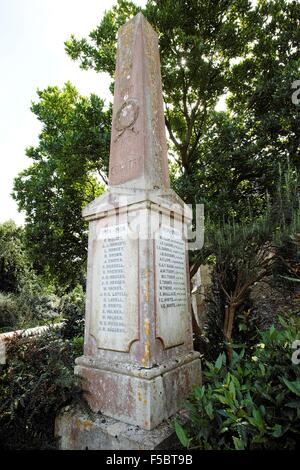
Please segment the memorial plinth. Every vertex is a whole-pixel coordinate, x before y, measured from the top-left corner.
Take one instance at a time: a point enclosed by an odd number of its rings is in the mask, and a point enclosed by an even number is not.
[[[201,382],[201,368],[199,354],[193,350],[187,243],[187,227],[191,220],[191,211],[169,187],[167,152],[157,36],[143,15],[139,14],[121,28],[119,32],[112,127],[108,192],[91,203],[82,212],[89,225],[87,292],[84,355],[76,360],[75,374],[83,378],[84,396],[93,411],[150,431],[178,411],[193,385]]]

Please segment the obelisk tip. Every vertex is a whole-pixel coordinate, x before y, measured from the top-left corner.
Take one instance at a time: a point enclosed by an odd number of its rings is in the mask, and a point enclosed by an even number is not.
[[[148,20],[140,10],[134,17],[129,20],[130,21],[134,23],[146,23],[151,26],[152,30],[153,29],[151,25]],[[125,24],[126,26],[126,23]]]
[[[169,181],[163,100],[160,71],[159,53],[157,35],[143,14],[139,12],[119,29],[117,64],[116,68],[110,156],[109,175],[110,186],[118,186],[125,185],[130,188],[148,189],[169,187]]]

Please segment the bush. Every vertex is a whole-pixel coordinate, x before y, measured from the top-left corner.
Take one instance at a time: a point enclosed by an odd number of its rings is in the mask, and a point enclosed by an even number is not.
[[[60,315],[64,320],[64,325],[61,331],[63,338],[70,339],[76,337],[82,337],[84,333],[84,325],[85,303],[85,296],[83,291],[82,286],[79,285],[70,293],[62,297],[60,307]]]
[[[18,319],[18,305],[14,297],[10,294],[5,294],[0,292],[0,332],[10,331],[17,323]]]
[[[30,278],[32,273],[30,263],[25,249],[24,240],[24,231],[22,227],[17,227],[15,223],[11,220],[0,224],[0,290],[4,292],[18,292],[21,286]]]
[[[80,391],[73,372],[75,358],[78,354],[79,343],[74,344],[70,341],[64,341],[53,332],[40,337],[15,339],[8,343],[7,354],[7,364],[0,366],[0,447],[6,449],[37,449],[54,448],[56,444],[54,437],[54,427],[55,417],[62,406],[79,397]]]
[[[276,329],[273,325],[269,330],[260,333],[260,343],[253,348],[250,357],[243,348],[239,354],[235,349],[229,365],[226,356],[223,352],[214,363],[206,362],[203,373],[204,385],[200,387],[196,387],[187,404],[189,423],[185,431],[177,422],[176,430],[181,443],[187,447],[195,446],[201,449],[293,449],[300,445],[300,365],[292,363],[292,344],[295,340],[300,339],[300,317],[292,316],[287,320],[280,318],[281,329]]]
[[[23,288],[19,294],[10,294],[0,293],[0,331],[11,331],[17,329],[24,329],[50,323],[59,319],[59,308],[61,300],[59,297],[54,294],[48,294],[45,292],[32,292],[26,288]]]
[[[299,236],[300,228],[300,208],[299,199],[300,177],[289,166],[285,173],[281,175],[277,190],[272,200],[268,199],[268,203],[264,211],[258,219],[253,219],[250,211],[246,220],[237,222],[233,219],[221,222],[219,226],[211,225],[210,220],[206,224],[206,247],[203,254],[195,255],[193,261],[192,272],[196,272],[197,266],[205,261],[205,256],[214,257],[213,286],[207,310],[207,320],[199,348],[204,353],[215,359],[224,347],[230,360],[231,350],[231,342],[239,340],[240,326],[243,315],[248,323],[248,334],[251,326],[258,326],[255,318],[246,314],[251,310],[253,305],[250,295],[254,285],[273,276],[273,282],[278,284],[278,277],[281,285],[285,276],[300,277],[300,240]],[[290,295],[297,287],[290,284],[289,289]],[[255,336],[255,332],[250,332],[250,344]],[[287,291],[287,282],[283,288]]]
[[[20,316],[19,324],[20,328],[28,328],[48,323],[59,318],[59,312],[60,298],[56,295],[52,293],[48,293],[42,290],[33,291],[33,292],[26,288],[21,291],[17,298],[17,301],[19,306]]]
[[[61,297],[57,296],[49,287],[48,289],[37,281],[24,286],[18,294],[0,294],[0,331],[10,331],[16,329],[24,329],[64,320],[64,325],[61,332],[64,339],[69,339],[83,336],[84,328],[85,296],[81,286],[76,287],[72,292]]]

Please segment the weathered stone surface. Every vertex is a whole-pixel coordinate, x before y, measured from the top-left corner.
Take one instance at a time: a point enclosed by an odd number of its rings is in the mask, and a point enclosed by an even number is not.
[[[201,382],[201,375],[200,362],[197,353],[193,352],[176,360],[165,362],[162,366],[152,367],[146,373],[144,369],[126,365],[110,364],[84,357],[78,358],[75,373],[84,379],[82,388],[86,390],[85,397],[94,413],[100,411],[106,415],[148,430],[152,429],[174,414],[182,407],[183,403],[193,384]]]
[[[156,34],[140,13],[121,28],[119,36],[110,162],[110,191],[92,202],[82,213],[89,222],[89,241],[86,315],[84,357],[77,360],[76,373],[85,378],[86,398],[94,412],[99,410],[110,416],[147,429],[152,429],[169,416],[177,412],[193,383],[200,383],[200,361],[198,353],[193,352],[189,283],[187,239],[187,226],[191,219],[191,211],[169,187],[167,172],[167,156],[157,40]],[[132,154],[139,155],[140,163],[132,167]],[[116,172],[118,165],[122,165],[122,171]]]
[[[149,431],[153,429],[180,409],[192,386],[201,382],[201,365],[199,355],[193,349],[187,241],[187,227],[192,217],[191,211],[170,188],[167,167],[167,153],[159,63],[157,35],[140,13],[122,27],[119,34],[110,162],[110,187],[108,192],[88,205],[82,213],[89,224],[88,264],[87,282],[84,355],[76,361],[75,373],[82,378],[85,397],[92,410]],[[114,445],[107,433],[97,427],[96,435],[101,434],[105,446]]]
[[[155,253],[154,251],[156,270],[155,283],[156,307],[157,311],[156,320],[156,326],[157,336],[162,342],[165,348],[175,347],[185,342],[187,331],[188,318],[187,314],[188,308],[188,283],[186,256],[186,249],[185,242],[179,229],[183,227],[174,228],[167,225],[161,225],[155,238]]]
[[[103,196],[104,202],[98,201],[88,213],[91,214],[89,236],[85,345],[85,356],[105,359],[110,363],[116,361],[148,367],[185,355],[193,350],[192,339],[190,303],[187,287],[184,305],[170,307],[160,304],[158,296],[160,271],[156,253],[156,246],[160,241],[161,227],[173,226],[172,230],[181,237],[182,250],[180,253],[183,258],[180,283],[188,287],[188,253],[185,246],[186,230],[187,223],[190,218],[190,211],[183,203],[179,204],[177,198],[157,192],[142,192],[134,191],[132,195],[128,190],[119,196],[114,192],[108,205],[106,196]],[[103,239],[98,235],[106,231],[113,234],[127,221],[127,230],[121,229],[131,238],[127,242],[131,249],[121,269],[125,278],[124,284],[128,286],[124,291],[125,301],[121,304],[118,313],[121,317],[126,318],[126,331],[132,334],[122,350],[122,345],[125,335],[121,332],[115,332],[113,339],[109,334],[106,339],[103,331],[99,331],[99,320],[102,316],[101,309],[103,294],[102,290],[100,265],[103,257]],[[128,305],[135,305],[138,298],[138,304],[135,309],[128,310]],[[111,339],[114,343],[113,347],[108,344]],[[170,241],[178,243],[178,239]],[[164,229],[164,234],[170,233]],[[138,258],[138,267],[135,266]]]
[[[154,189],[156,190],[148,190],[132,188],[111,187],[108,191],[94,200],[83,209],[83,217],[89,221],[113,215],[117,221],[119,213],[126,213],[128,207],[146,201],[167,211],[167,213],[174,213],[188,221],[192,218],[192,214],[191,210],[179,197],[172,189],[164,190]]]
[[[148,431],[135,426],[130,425],[106,416],[86,411],[77,407],[76,408],[66,407],[56,419],[55,434],[58,439],[58,445],[61,450],[163,450],[180,449],[180,445],[174,431],[174,428],[171,422],[165,422],[161,424],[152,431]],[[173,418],[179,422],[184,423],[185,419],[185,414],[179,413]]]
[[[169,182],[167,155],[167,150],[159,56],[157,35],[142,14],[138,14],[121,27],[118,33],[118,40],[116,74],[114,96],[114,102],[110,156],[109,181],[111,186],[122,186],[151,189],[156,188],[169,188]]]
[[[132,342],[138,340],[139,336],[138,297],[138,240],[131,237],[129,233],[130,228],[127,223],[121,223],[98,228],[97,237],[93,242],[93,263],[91,277],[93,285],[92,298],[93,312],[90,333],[96,341],[99,348],[115,351],[128,352]]]

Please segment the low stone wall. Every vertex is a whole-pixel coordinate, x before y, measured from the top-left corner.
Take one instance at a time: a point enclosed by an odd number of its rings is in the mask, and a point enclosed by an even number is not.
[[[45,325],[32,328],[17,330],[0,334],[0,364],[6,364],[6,342],[13,338],[24,337],[39,336],[46,333],[51,329],[61,329],[65,322],[61,322],[51,325]]]

